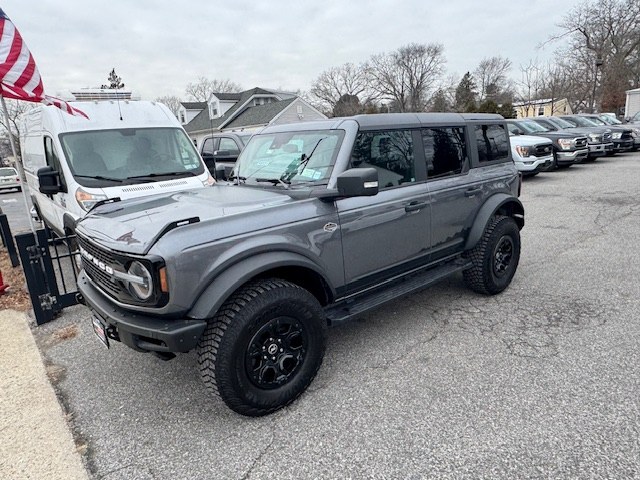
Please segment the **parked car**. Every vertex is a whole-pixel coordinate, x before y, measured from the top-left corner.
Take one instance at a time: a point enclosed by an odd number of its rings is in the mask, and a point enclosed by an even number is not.
[[[551,130],[560,131],[568,131],[587,136],[588,140],[588,160],[594,160],[600,156],[615,153],[610,130],[597,127],[579,127],[561,118],[554,116],[541,116],[532,118],[533,121],[537,122]]]
[[[200,153],[209,171],[213,173],[217,180],[226,180],[232,170],[239,155],[248,141],[253,134],[241,132],[237,133],[230,132],[211,134],[204,138],[200,147]]]
[[[19,174],[15,168],[11,167],[0,167],[0,190],[18,189],[16,191],[22,191],[22,185]]]
[[[521,119],[517,120],[507,120],[507,125],[511,134],[524,135],[540,136],[553,141],[555,165],[558,168],[565,168],[587,159],[588,155],[588,140],[586,136],[580,136],[573,133],[551,130],[536,122],[530,119]]]
[[[536,175],[542,171],[546,171],[554,168],[554,148],[551,140],[543,137],[524,135],[512,133],[510,128],[510,140],[512,156],[517,169],[521,172],[523,176],[532,176]]]
[[[20,143],[25,173],[36,215],[60,237],[73,233],[75,223],[99,202],[114,198],[122,199],[199,188],[213,184],[212,178],[182,126],[166,106],[156,102],[140,101],[115,102],[111,101],[74,102],[74,106],[86,113],[90,119],[63,114],[55,106],[39,106],[20,116]]]
[[[634,142],[631,129],[622,127],[613,127],[599,119],[597,115],[581,114],[577,115],[566,115],[559,117],[579,127],[594,127],[610,129],[615,152],[621,152],[631,150]]]
[[[416,113],[367,115],[269,127],[252,137],[238,159],[229,181],[182,195],[135,199],[98,206],[76,226],[83,267],[78,278],[79,300],[91,308],[94,332],[105,346],[117,340],[140,352],[154,352],[165,359],[196,348],[201,377],[211,393],[220,397],[233,411],[250,416],[266,415],[293,402],[311,383],[323,361],[327,325],[339,324],[461,271],[470,289],[483,294],[497,294],[508,287],[516,271],[520,254],[520,230],[524,225],[524,209],[518,198],[522,180],[513,162],[504,118],[493,114]]]
[[[615,116],[608,114],[603,113],[599,114],[583,114],[593,120],[595,120],[594,115],[600,121],[609,126],[613,127],[617,127],[623,129],[627,129],[631,130],[631,134],[633,141],[633,150],[638,150],[640,147],[640,125],[632,124],[625,124],[619,120]]]

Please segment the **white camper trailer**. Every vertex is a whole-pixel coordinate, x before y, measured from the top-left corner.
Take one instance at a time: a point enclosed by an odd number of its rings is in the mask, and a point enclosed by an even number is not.
[[[76,220],[82,217],[98,202],[113,198],[125,199],[170,191],[186,190],[211,185],[213,180],[192,143],[175,117],[164,105],[151,101],[112,101],[74,102],[73,106],[85,112],[90,119],[70,115],[53,106],[40,106],[21,116],[20,140],[23,165],[33,204],[38,216],[60,236],[73,232]]]

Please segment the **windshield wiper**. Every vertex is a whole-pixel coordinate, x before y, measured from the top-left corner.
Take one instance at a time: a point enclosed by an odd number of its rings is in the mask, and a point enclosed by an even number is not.
[[[85,175],[73,175],[77,178],[83,178],[101,180],[113,181],[114,182],[121,183],[125,180],[122,179],[109,177],[98,175],[93,176]]]
[[[291,182],[288,180],[280,178],[256,178],[255,181],[258,182],[268,182],[273,184],[274,185],[280,184],[284,186],[284,188],[288,189]]]
[[[321,137],[318,141],[307,157],[304,153],[301,155],[300,162],[296,169],[290,172],[285,178],[286,181],[290,181],[294,176],[299,175],[303,172],[314,153],[319,145],[326,137]]]
[[[194,172],[186,171],[187,170],[179,172],[155,173],[151,173],[143,175],[133,176],[128,177],[124,180],[139,179],[151,178],[160,177],[165,177],[186,176],[184,175],[193,176],[198,176]]]

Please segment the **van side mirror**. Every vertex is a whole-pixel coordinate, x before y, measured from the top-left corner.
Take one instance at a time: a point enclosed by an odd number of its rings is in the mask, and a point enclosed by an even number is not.
[[[373,196],[377,194],[379,190],[378,177],[378,171],[374,168],[356,168],[345,171],[337,177],[337,189],[340,196],[346,197]]]
[[[50,166],[40,168],[37,172],[37,176],[39,181],[39,191],[46,195],[52,195],[63,191],[63,189],[60,180],[60,175],[58,171],[53,169],[54,168]]]
[[[513,134],[516,135],[524,135],[524,131],[518,128],[514,128],[512,131]]]

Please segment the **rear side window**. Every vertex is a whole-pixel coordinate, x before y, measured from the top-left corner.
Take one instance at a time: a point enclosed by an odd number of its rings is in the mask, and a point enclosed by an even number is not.
[[[484,124],[475,126],[475,133],[477,144],[479,160],[482,163],[503,161],[507,161],[509,156],[509,145],[508,136],[503,125],[497,124]]]
[[[238,146],[234,140],[230,138],[226,137],[224,137],[220,139],[220,144],[218,150],[225,151],[229,151],[231,155],[232,154],[239,154],[240,151]]]
[[[467,157],[465,139],[465,129],[462,127],[444,127],[440,128],[430,128],[422,130],[422,135],[427,166],[427,175],[428,179],[440,178],[460,174],[463,170]]]
[[[351,163],[351,168],[362,168],[373,167],[378,171],[379,183],[381,188],[395,187],[406,183],[412,183],[416,181],[414,148],[411,130],[389,130],[377,132],[360,132],[357,136],[352,154]]]

